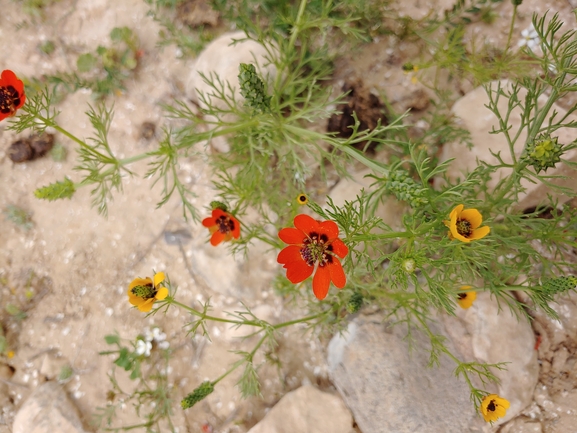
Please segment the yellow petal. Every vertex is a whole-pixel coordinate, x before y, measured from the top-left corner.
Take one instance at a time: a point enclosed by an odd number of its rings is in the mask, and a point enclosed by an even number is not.
[[[504,407],[502,408],[508,409],[510,406],[510,402],[507,400],[503,398],[499,397],[498,396],[495,400],[498,405]]]
[[[165,287],[161,287],[157,292],[155,296],[156,301],[157,300],[161,300],[165,299],[168,295],[168,289]]]
[[[460,241],[468,243],[471,239],[465,237],[458,233],[456,226],[456,222],[455,224],[452,223],[450,227],[450,232],[453,237],[453,239],[456,239]]]
[[[467,295],[463,298],[458,298],[457,301],[460,307],[464,309],[467,309],[471,307],[475,300],[477,296],[477,295],[475,291],[471,291],[464,294]]]
[[[480,212],[476,209],[467,209],[462,211],[459,218],[468,221],[471,225],[471,229],[475,229],[481,225],[482,221],[482,216]]]
[[[465,205],[461,204],[457,206],[451,211],[450,215],[451,223],[454,219],[455,223],[456,221],[459,217]]]
[[[482,238],[489,234],[490,230],[490,226],[484,226],[473,230],[470,240],[477,240]]]
[[[141,312],[147,312],[151,311],[155,298],[149,298],[141,304],[137,306],[138,308]]]
[[[152,280],[148,277],[143,279],[141,278],[137,278],[133,280],[130,284],[128,290],[130,291],[129,292],[135,287],[141,285],[148,285],[152,284]]]
[[[140,305],[146,301],[141,297],[136,296],[132,294],[129,294],[129,302],[130,304],[138,307]]]
[[[163,272],[159,272],[154,275],[154,286],[155,288],[159,286],[159,284],[163,282],[165,279],[165,275]]]

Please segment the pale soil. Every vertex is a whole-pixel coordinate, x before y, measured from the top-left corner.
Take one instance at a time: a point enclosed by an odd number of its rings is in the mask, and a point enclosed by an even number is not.
[[[179,288],[179,300],[185,304],[210,297],[217,313],[240,308],[239,297],[270,321],[289,320],[300,312],[288,312],[267,281],[255,281],[254,290],[240,294],[204,287],[202,275],[207,269],[194,262],[192,250],[201,251],[218,272],[231,260],[223,246],[216,249],[206,245],[207,232],[200,224],[183,221],[178,200],[172,199],[162,208],[156,209],[161,189],[138,176],[147,172],[145,163],[132,166],[137,176],[124,179],[124,192],[116,194],[105,219],[90,207],[89,188],[81,189],[71,200],[47,202],[34,199],[33,190],[68,175],[77,180],[72,142],[58,135],[56,139],[71,151],[66,162],[58,163],[47,157],[25,164],[13,164],[5,154],[9,145],[17,136],[0,123],[0,209],[13,204],[30,211],[35,225],[28,232],[1,218],[0,245],[0,293],[2,306],[13,303],[27,314],[21,321],[2,311],[0,317],[15,357],[0,360],[14,371],[0,369],[3,381],[0,385],[0,432],[8,431],[15,412],[31,390],[50,372],[46,364],[69,363],[75,372],[66,387],[89,429],[89,419],[96,407],[106,405],[112,359],[97,354],[107,348],[103,336],[117,331],[122,337],[131,339],[153,323],[161,325],[174,349],[169,380],[175,387],[175,424],[183,431],[198,431],[206,422],[220,432],[244,432],[262,418],[266,408],[272,406],[284,393],[309,381],[329,390],[322,344],[315,338],[303,338],[300,330],[292,330],[280,339],[279,355],[285,363],[280,373],[271,367],[263,371],[263,399],[241,400],[233,377],[218,385],[215,396],[183,414],[178,405],[180,398],[205,379],[214,379],[238,358],[229,350],[250,349],[251,344],[234,338],[237,334],[223,326],[212,327],[212,344],[200,338],[189,339],[182,327],[189,319],[183,311],[170,310],[167,316],[144,319],[144,315],[128,306],[125,287],[135,276],[152,276],[152,270],[167,272]],[[0,52],[0,69],[11,69],[20,75],[29,77],[74,69],[76,56],[109,41],[108,34],[114,26],[128,26],[138,34],[144,53],[135,79],[127,83],[127,92],[113,97],[115,113],[110,136],[113,149],[121,157],[154,149],[157,140],[140,140],[139,129],[143,121],[155,122],[158,135],[164,122],[160,104],[184,98],[184,86],[193,60],[180,60],[174,47],[156,48],[159,26],[146,16],[148,8],[142,0],[63,0],[48,8],[43,19],[27,16],[16,2],[0,0],[0,39],[6,42]],[[418,87],[399,67],[418,53],[409,45],[393,43],[383,38],[359,51],[352,62],[345,60],[337,71],[337,83],[353,74],[362,77],[366,86],[386,93],[400,110]],[[60,124],[80,137],[89,137],[92,131],[84,112],[93,101],[87,91],[73,93],[58,105]],[[203,160],[189,160],[180,165],[182,178],[198,196],[196,204],[200,210],[214,198],[210,174]],[[571,17],[569,3],[528,1],[519,17],[517,35],[530,24],[530,14],[551,8]],[[491,28],[475,25],[475,31],[487,32],[499,40],[505,39],[512,7],[507,3],[498,8],[502,16]],[[165,242],[164,231],[189,230],[193,240],[181,249]],[[39,51],[39,44],[47,40],[56,42],[56,51],[49,57]],[[130,406],[117,416],[121,424],[137,423]],[[262,264],[271,276],[274,269],[274,257]],[[466,92],[468,83],[460,83],[457,92]],[[551,379],[555,384],[565,379],[560,375]],[[425,8],[419,4],[408,12]],[[25,295],[28,289],[34,294],[30,299]]]

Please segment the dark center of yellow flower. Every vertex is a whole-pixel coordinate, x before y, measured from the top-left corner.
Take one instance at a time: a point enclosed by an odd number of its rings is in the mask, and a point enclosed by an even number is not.
[[[458,296],[459,300],[463,300],[463,299],[467,298],[468,294],[467,296],[467,293],[462,293],[458,294]]]
[[[16,111],[16,107],[20,104],[20,96],[17,90],[12,86],[10,85],[5,87],[0,87],[0,112],[4,114],[13,113]]]
[[[136,296],[146,299],[154,298],[155,294],[156,296],[157,291],[152,284],[147,284],[149,285],[140,285],[136,286],[132,289],[132,293]]]
[[[225,215],[219,217],[215,219],[217,227],[217,228],[219,232],[226,235],[233,231],[235,227],[235,222],[229,217]]]
[[[458,219],[456,223],[456,228],[458,233],[464,237],[468,237],[472,235],[473,230],[470,222],[466,220],[462,219]]]
[[[300,252],[303,259],[309,266],[314,266],[315,263],[319,263],[321,267],[326,265],[332,263],[333,259],[332,254],[328,253],[333,251],[332,245],[327,243],[329,240],[326,234],[319,235],[317,232],[311,232],[303,243],[303,248],[301,248]]]
[[[300,194],[297,198],[297,200],[299,203],[300,204],[306,204],[308,200],[307,196],[304,194]]]
[[[487,405],[487,410],[493,412],[496,410],[496,406],[495,400],[491,400],[488,406]]]

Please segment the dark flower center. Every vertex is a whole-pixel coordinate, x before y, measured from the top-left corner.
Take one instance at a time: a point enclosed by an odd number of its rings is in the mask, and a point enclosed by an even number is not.
[[[303,260],[310,266],[314,266],[315,263],[319,263],[321,267],[333,262],[333,258],[331,253],[333,250],[332,244],[328,243],[329,240],[327,234],[319,234],[315,232],[308,233],[308,238],[304,240],[303,245],[300,251]]]
[[[463,300],[463,299],[467,298],[467,293],[462,293],[458,294],[458,296],[459,300]]]
[[[16,89],[11,85],[5,87],[0,87],[0,112],[4,114],[13,113],[16,111],[16,107],[20,104],[20,96]]]
[[[152,284],[148,284],[146,285],[140,285],[136,286],[132,289],[132,293],[136,296],[146,299],[154,298],[157,292],[157,291]]]
[[[466,220],[462,219],[458,219],[456,223],[456,228],[458,233],[464,237],[468,237],[472,235],[473,230],[470,222]]]
[[[217,228],[218,226],[218,231],[223,234],[228,234],[235,229],[235,222],[228,216],[223,215],[215,219]]]
[[[495,400],[491,400],[488,406],[487,407],[488,411],[494,412],[496,409],[496,407]]]

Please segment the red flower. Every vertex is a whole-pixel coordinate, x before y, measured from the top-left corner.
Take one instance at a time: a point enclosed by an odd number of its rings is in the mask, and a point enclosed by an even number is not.
[[[316,267],[316,272],[313,278],[313,291],[316,297],[320,300],[324,299],[328,293],[331,280],[338,289],[345,287],[346,277],[338,257],[343,258],[348,254],[348,248],[338,237],[339,232],[337,224],[332,221],[317,221],[305,214],[295,216],[294,222],[295,228],[282,228],[278,235],[281,240],[289,245],[278,254],[277,261],[287,270],[286,277],[293,283],[300,283],[312,275]]]
[[[229,213],[218,208],[212,210],[212,217],[206,218],[202,221],[202,225],[208,228],[212,234],[210,242],[213,246],[216,246],[223,241],[229,241],[233,238],[237,240],[240,236],[240,223]]]
[[[17,110],[24,105],[25,101],[24,85],[22,81],[18,79],[14,73],[10,70],[5,70],[1,72],[0,81],[0,121],[8,117],[14,116]]]

